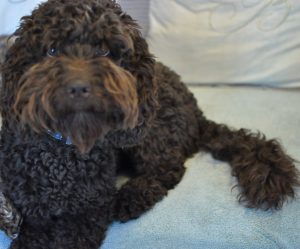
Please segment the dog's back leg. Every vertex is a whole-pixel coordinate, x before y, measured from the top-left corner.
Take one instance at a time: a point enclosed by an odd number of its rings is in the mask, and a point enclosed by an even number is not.
[[[200,134],[199,147],[206,151],[211,152],[214,158],[228,162],[232,167],[232,174],[237,177],[239,187],[241,191],[239,200],[244,203],[249,207],[253,208],[272,209],[278,209],[282,207],[284,201],[289,197],[295,197],[295,192],[294,188],[299,185],[299,173],[294,164],[294,160],[285,153],[278,141],[274,140],[267,140],[263,135],[252,133],[245,129],[233,130],[224,125],[220,125],[211,121],[207,121],[204,117],[200,117]]]

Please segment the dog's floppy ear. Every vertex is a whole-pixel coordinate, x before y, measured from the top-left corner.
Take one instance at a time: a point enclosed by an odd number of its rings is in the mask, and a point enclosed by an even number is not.
[[[137,143],[147,134],[148,127],[152,125],[152,121],[156,114],[158,108],[157,93],[157,84],[155,76],[155,59],[148,49],[148,45],[145,39],[143,38],[138,25],[130,16],[123,12],[119,15],[124,26],[126,39],[130,39],[129,43],[131,46],[132,51],[125,61],[123,66],[137,79],[137,93],[139,106],[140,110],[137,127],[131,130],[114,132],[115,133],[109,135],[109,140],[117,147],[127,147]]]
[[[151,122],[151,120],[155,114],[157,108],[156,93],[157,88],[155,76],[155,60],[153,56],[149,51],[147,42],[142,36],[139,25],[128,15],[122,12],[121,18],[127,30],[126,34],[129,36],[132,41],[133,48],[129,59],[126,63],[127,69],[134,75],[137,80],[137,87],[139,100],[140,112],[140,122]]]
[[[14,40],[12,41],[6,52],[6,57],[4,61],[1,65],[2,82],[1,86],[0,97],[0,106],[1,114],[3,119],[14,115],[13,110],[13,105],[15,98],[15,94],[18,81],[23,72],[23,67],[26,62],[26,55],[24,51],[27,44],[24,44],[17,39],[16,43]]]

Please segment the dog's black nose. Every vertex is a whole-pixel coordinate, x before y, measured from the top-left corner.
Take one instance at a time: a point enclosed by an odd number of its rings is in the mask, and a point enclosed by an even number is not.
[[[89,97],[91,90],[90,86],[88,84],[82,83],[76,83],[69,86],[68,85],[67,92],[71,98],[75,98],[80,97],[86,98]]]

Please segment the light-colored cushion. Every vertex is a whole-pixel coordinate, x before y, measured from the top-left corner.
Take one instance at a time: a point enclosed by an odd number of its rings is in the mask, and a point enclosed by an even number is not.
[[[300,241],[300,192],[298,189],[298,199],[284,205],[283,210],[272,213],[248,209],[239,204],[236,198],[239,190],[231,188],[236,184],[236,179],[231,174],[228,164],[213,160],[209,154],[200,153],[186,163],[187,171],[181,183],[165,198],[151,210],[138,219],[124,224],[113,223],[108,232],[102,249],[230,249],[299,249]],[[293,91],[238,88],[204,88],[196,87],[192,89],[207,117],[221,123],[225,123],[237,128],[243,127],[264,132],[270,138],[279,138],[290,155],[296,159],[300,160],[300,117],[299,113],[300,99],[300,91]],[[0,249],[7,249],[10,241],[3,235],[0,238]],[[297,165],[300,170],[300,164]]]
[[[229,0],[151,0],[150,11],[150,31],[148,38],[152,52],[161,60],[170,66],[182,76],[184,81],[189,83],[220,84],[261,84],[283,87],[300,86],[300,76],[299,72],[300,64],[300,1],[296,0],[245,0],[241,1]]]

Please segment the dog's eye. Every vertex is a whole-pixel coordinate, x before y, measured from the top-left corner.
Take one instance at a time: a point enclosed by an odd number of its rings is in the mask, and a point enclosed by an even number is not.
[[[96,56],[105,57],[109,55],[110,54],[110,50],[109,49],[99,48],[98,48],[95,53]]]
[[[52,48],[49,49],[47,53],[48,56],[53,57],[58,55],[58,50],[57,49],[52,47]]]

